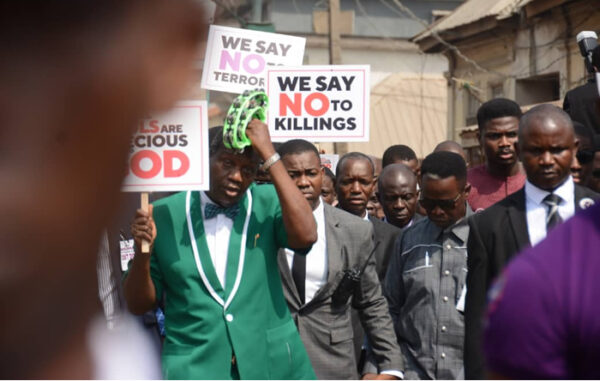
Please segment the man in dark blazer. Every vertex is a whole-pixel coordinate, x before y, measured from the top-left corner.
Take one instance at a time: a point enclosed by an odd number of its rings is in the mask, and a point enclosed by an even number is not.
[[[483,360],[481,350],[481,322],[486,306],[486,295],[491,283],[513,256],[527,247],[535,245],[546,237],[547,232],[557,224],[569,218],[578,210],[588,208],[600,195],[587,189],[574,184],[570,172],[570,166],[576,151],[577,145],[571,120],[565,112],[553,105],[541,105],[535,107],[522,116],[519,125],[519,154],[528,179],[525,186],[520,190],[471,218],[468,246],[468,259],[467,292],[465,310],[465,373],[467,379],[480,379],[485,377]]]
[[[386,166],[377,179],[378,188],[376,193],[385,215],[384,221],[403,230],[411,226],[416,222],[425,217],[416,213],[419,195],[416,175],[404,164],[397,163]]]
[[[591,76],[587,83],[571,90],[566,93],[563,104],[563,108],[570,116],[573,120],[581,123],[587,126],[593,130],[595,134],[600,134],[600,112],[597,107],[596,103],[600,95],[599,94],[595,76]],[[593,50],[592,57],[592,63],[595,72],[600,71],[600,45]]]
[[[358,311],[359,321],[369,337],[377,359],[379,375],[373,376],[383,380],[402,376],[403,365],[399,347],[394,338],[392,323],[375,269],[375,258],[369,255],[373,250],[373,227],[368,222],[333,207],[322,201],[320,196],[323,173],[318,151],[312,143],[300,139],[287,141],[278,150],[289,174],[311,205],[317,224],[318,238],[308,255],[302,257],[287,249],[279,251],[278,263],[286,299],[318,379],[358,379],[356,359],[352,338],[354,334],[351,319],[351,309]],[[345,287],[341,284],[345,271],[353,269],[362,271],[359,284],[352,287]],[[347,300],[338,301],[334,295],[342,288],[347,289],[349,296]]]

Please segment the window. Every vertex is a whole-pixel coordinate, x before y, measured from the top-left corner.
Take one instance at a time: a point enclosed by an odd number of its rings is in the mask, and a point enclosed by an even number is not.
[[[560,93],[559,72],[546,75],[538,76],[522,79],[516,81],[516,102],[521,105],[529,105],[558,100],[560,99]]]

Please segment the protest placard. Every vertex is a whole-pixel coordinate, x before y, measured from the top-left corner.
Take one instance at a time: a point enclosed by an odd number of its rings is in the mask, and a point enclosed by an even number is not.
[[[267,68],[275,66],[297,66],[302,64],[304,54],[305,38],[243,29],[211,25],[210,27],[202,77],[201,86],[206,89],[235,93],[241,93],[246,90],[258,88],[265,88]]]
[[[269,68],[267,80],[267,93],[269,97],[268,123],[272,140],[278,142],[299,138],[315,142],[364,142],[369,140],[369,76],[370,70],[368,65],[335,65],[333,66],[312,66],[277,68]]]
[[[208,118],[206,101],[185,101],[179,103],[170,111],[162,115],[152,116],[144,119],[140,122],[131,142],[131,150],[128,162],[127,174],[122,187],[122,191],[135,192],[205,190],[209,188]]]
[[[320,154],[321,162],[322,166],[329,168],[334,174],[336,174],[336,170],[337,164],[339,160],[339,155],[335,154]]]

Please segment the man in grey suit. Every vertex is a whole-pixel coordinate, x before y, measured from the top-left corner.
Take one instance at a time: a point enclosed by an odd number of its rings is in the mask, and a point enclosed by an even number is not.
[[[336,191],[339,203],[338,206],[342,209],[372,223],[374,231],[374,239],[375,243],[379,242],[375,255],[378,276],[382,283],[387,271],[387,266],[394,247],[394,243],[401,230],[395,226],[384,222],[368,215],[366,207],[371,194],[375,191],[375,167],[371,159],[365,154],[358,152],[351,152],[342,156],[338,162],[336,169]]]
[[[358,375],[353,342],[353,330],[351,320],[351,307],[356,309],[363,327],[369,338],[378,366],[378,375],[369,375],[378,379],[393,379],[402,377],[403,364],[399,348],[396,342],[387,303],[382,295],[381,287],[376,273],[374,256],[369,255],[373,250],[373,228],[371,224],[341,210],[332,207],[320,200],[321,186],[323,173],[318,151],[315,146],[305,140],[291,140],[280,146],[279,152],[289,174],[311,205],[317,222],[318,239],[307,256],[295,256],[291,250],[281,250],[278,259],[285,297],[309,356],[318,379],[357,379]],[[353,286],[341,287],[345,270],[361,270],[360,282]],[[342,290],[348,291],[349,298],[337,298]]]

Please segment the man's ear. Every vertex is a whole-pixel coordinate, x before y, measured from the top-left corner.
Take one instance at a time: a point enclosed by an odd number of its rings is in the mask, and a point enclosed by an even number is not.
[[[467,182],[464,189],[465,198],[468,198],[469,195],[471,190],[471,184],[468,182]]]

